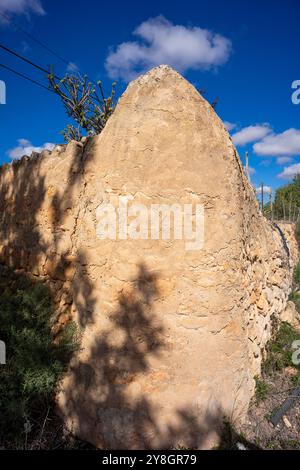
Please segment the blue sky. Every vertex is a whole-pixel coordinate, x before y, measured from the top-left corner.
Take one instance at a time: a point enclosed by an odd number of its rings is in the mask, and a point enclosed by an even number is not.
[[[44,66],[52,64],[57,75],[64,75],[67,65],[39,46],[22,32],[15,29],[17,24],[51,48],[68,61],[75,63],[82,73],[86,73],[93,79],[101,79],[108,91],[113,80],[117,78],[117,90],[120,95],[126,87],[126,82],[137,73],[159,63],[169,63],[182,72],[185,77],[199,88],[206,90],[206,98],[211,101],[218,97],[217,113],[225,121],[234,125],[231,131],[242,159],[248,149],[253,183],[257,187],[261,182],[274,188],[286,183],[300,168],[300,106],[292,103],[292,81],[300,80],[299,57],[300,29],[300,2],[296,0],[226,1],[216,0],[208,1],[127,1],[101,2],[94,0],[0,0],[0,11],[11,18],[11,22],[0,21],[0,43],[24,55],[29,59]],[[69,123],[58,97],[23,80],[0,68],[0,80],[5,81],[7,89],[7,104],[0,106],[0,163],[8,161],[33,147],[39,148],[63,141],[59,133]],[[0,49],[0,62],[46,84],[43,75]]]

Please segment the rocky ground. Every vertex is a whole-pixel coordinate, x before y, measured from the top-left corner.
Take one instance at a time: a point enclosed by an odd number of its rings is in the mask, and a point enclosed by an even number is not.
[[[300,399],[295,399],[295,406],[285,414],[276,427],[270,422],[270,417],[282,404],[287,397],[291,395],[295,387],[291,379],[296,378],[295,370],[288,367],[284,371],[275,373],[273,377],[267,378],[264,382],[267,388],[267,397],[258,402],[256,398],[250,407],[249,420],[245,423],[243,436],[258,448],[265,449],[300,449]]]
[[[256,393],[251,404],[248,419],[240,431],[240,440],[245,442],[245,446],[249,445],[261,449],[300,449],[300,397],[295,399],[293,407],[283,415],[276,427],[269,421],[275,412],[279,410],[285,400],[292,395],[296,387],[300,385],[300,366],[293,364],[292,357],[293,350],[292,345],[293,341],[300,339],[300,331],[295,329],[286,323],[282,323],[278,328],[278,333],[268,346],[267,356],[263,365],[263,370],[262,377],[256,379]]]

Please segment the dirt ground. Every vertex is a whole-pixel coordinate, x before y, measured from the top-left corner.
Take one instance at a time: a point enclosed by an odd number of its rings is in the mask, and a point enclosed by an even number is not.
[[[297,378],[298,370],[289,366],[270,377],[264,378],[264,382],[266,386],[266,397],[263,399],[254,398],[250,408],[248,420],[240,430],[242,437],[247,441],[253,444],[256,448],[265,449],[280,449],[285,450],[296,449],[300,449],[300,397],[295,399],[294,405],[284,416],[275,428],[270,421],[270,417],[279,409],[282,404],[292,393],[296,386],[293,382],[293,377]]]

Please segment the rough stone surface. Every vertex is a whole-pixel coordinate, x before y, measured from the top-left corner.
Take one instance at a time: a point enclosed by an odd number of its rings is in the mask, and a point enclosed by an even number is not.
[[[292,301],[288,301],[286,308],[280,313],[280,319],[281,321],[289,323],[295,330],[300,331],[300,316],[296,309],[295,305]]]
[[[68,427],[83,439],[107,448],[164,448],[178,445],[205,448],[214,445],[224,414],[235,424],[244,420],[254,388],[254,376],[259,373],[263,351],[271,333],[271,317],[284,311],[291,286],[293,261],[297,255],[289,256],[278,228],[270,224],[260,213],[254,192],[245,176],[238,155],[224,126],[211,107],[186,80],[169,67],[160,66],[130,84],[101,135],[83,142],[57,148],[49,155],[36,155],[2,169],[0,180],[0,249],[2,261],[14,268],[23,270],[48,281],[59,307],[61,324],[76,317],[82,333],[81,351],[71,362],[69,373],[62,382],[57,405]],[[204,247],[197,251],[187,251],[183,240],[100,240],[96,232],[96,211],[104,202],[118,206],[120,195],[144,204],[204,203]]]
[[[286,239],[290,254],[290,263],[293,269],[294,269],[298,261],[298,243],[296,237],[295,229],[295,225],[294,223],[280,221],[276,222],[275,222],[284,235],[285,239]]]

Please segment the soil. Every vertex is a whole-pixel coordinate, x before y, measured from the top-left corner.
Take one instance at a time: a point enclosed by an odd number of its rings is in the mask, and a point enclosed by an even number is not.
[[[270,422],[270,418],[281,406],[286,399],[291,395],[297,384],[293,382],[293,377],[296,377],[298,371],[292,367],[286,367],[283,371],[274,373],[271,377],[263,377],[268,389],[265,399],[258,401],[254,398],[249,411],[248,420],[240,430],[241,436],[247,441],[254,444],[256,448],[265,449],[274,449],[283,450],[300,449],[300,398],[296,398],[294,402],[294,406],[287,412],[276,427]]]

